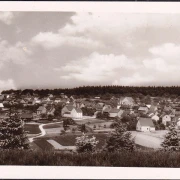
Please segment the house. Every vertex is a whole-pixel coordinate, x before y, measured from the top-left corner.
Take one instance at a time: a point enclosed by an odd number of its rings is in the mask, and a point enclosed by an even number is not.
[[[121,116],[124,111],[122,109],[112,108],[109,112],[109,117],[121,117]]]
[[[51,115],[54,116],[55,108],[50,106],[48,107],[47,108],[47,115]]]
[[[133,106],[135,103],[134,99],[131,97],[121,97],[119,101],[119,104],[122,105]]]
[[[142,106],[138,108],[138,111],[143,113],[146,114],[147,114],[148,110],[149,110],[147,106],[142,107],[144,106]]]
[[[156,114],[157,110],[158,110],[157,106],[151,105],[148,111],[148,113],[152,113]]]
[[[0,108],[4,108],[4,107],[3,103],[0,103]]]
[[[155,127],[151,118],[139,118],[139,119],[136,126],[136,130],[139,131],[144,132],[148,132],[155,131]]]
[[[103,109],[102,110],[103,113],[107,113],[112,109],[111,105],[104,105]]]
[[[162,118],[162,122],[166,127],[167,123],[167,122],[171,122],[171,116],[169,115],[164,115]]]
[[[69,105],[65,106],[64,106],[61,111],[61,115],[67,117],[71,117],[71,111],[76,107],[72,106],[67,106]]]
[[[33,114],[31,113],[22,113],[21,115],[21,119],[23,119],[25,121],[31,121],[33,118]]]
[[[83,116],[82,111],[80,108],[75,108],[71,111],[71,115],[73,115],[70,117],[77,119],[82,119]]]
[[[104,103],[97,103],[96,106],[96,111],[102,112],[104,105]]]
[[[61,113],[63,117],[69,117],[77,119],[81,119],[83,117],[82,110],[79,108],[77,108],[73,106],[66,106],[62,108]]]
[[[160,116],[154,115],[150,118],[153,120],[157,121],[161,118],[158,117]]]
[[[40,106],[37,110],[37,115],[44,114],[46,114],[47,110],[46,107],[42,106]]]

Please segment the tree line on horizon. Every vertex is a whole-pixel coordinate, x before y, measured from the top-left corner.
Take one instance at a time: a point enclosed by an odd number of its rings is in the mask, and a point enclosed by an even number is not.
[[[24,95],[29,93],[30,95],[36,94],[43,97],[43,96],[47,96],[49,94],[57,95],[61,95],[63,93],[67,95],[74,95],[80,97],[99,96],[105,95],[108,96],[112,96],[112,95],[116,96],[120,96],[124,95],[129,96],[135,96],[139,95],[140,97],[141,95],[148,96],[146,95],[153,96],[167,96],[167,97],[171,96],[173,97],[180,96],[180,86],[119,86],[113,85],[111,86],[85,86],[73,88],[68,88],[48,89],[39,89],[33,90],[35,89],[13,90],[14,89],[6,90],[2,91],[1,94],[9,94],[13,93],[17,95]]]

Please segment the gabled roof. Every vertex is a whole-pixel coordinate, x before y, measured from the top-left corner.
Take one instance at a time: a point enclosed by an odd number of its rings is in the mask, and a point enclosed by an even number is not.
[[[70,111],[72,111],[75,107],[70,105],[66,105],[68,106],[64,106]]]
[[[82,110],[79,108],[73,108],[75,109],[77,113],[82,113]]]
[[[113,108],[108,112],[111,113],[118,113],[120,110],[121,109]]]
[[[26,118],[24,119],[32,118],[34,116],[32,114],[28,113],[23,113],[21,116],[21,118]]]
[[[147,126],[154,127],[154,126],[153,122],[151,118],[139,118],[139,122],[141,126]]]
[[[40,106],[37,110],[38,111],[42,111],[45,107],[44,106]]]
[[[147,107],[139,107],[139,109],[137,110],[141,111],[145,111],[149,108]]]

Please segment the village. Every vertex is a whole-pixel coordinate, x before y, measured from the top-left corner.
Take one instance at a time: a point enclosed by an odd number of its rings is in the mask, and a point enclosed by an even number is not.
[[[120,120],[128,125],[128,131],[130,131],[135,139],[135,143],[148,148],[159,148],[163,138],[167,131],[168,127],[172,121],[176,121],[176,126],[177,132],[180,127],[180,106],[179,99],[177,98],[154,97],[146,96],[143,98],[135,98],[128,96],[117,97],[113,96],[109,98],[103,99],[99,96],[97,96],[86,98],[78,98],[72,95],[68,96],[64,93],[57,95],[49,94],[45,97],[41,98],[39,95],[27,93],[27,94],[18,95],[14,93],[8,94],[0,94],[0,119],[7,119],[9,112],[13,110],[24,122],[24,127],[30,141],[32,149],[65,149],[74,149],[75,138],[83,131],[90,135],[95,135],[98,140],[100,141],[99,146],[101,148],[105,142],[107,134],[113,131],[114,127],[113,125],[115,121]]]

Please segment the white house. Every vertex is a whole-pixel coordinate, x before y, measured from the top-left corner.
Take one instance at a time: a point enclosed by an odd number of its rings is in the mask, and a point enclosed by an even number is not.
[[[82,111],[80,108],[74,108],[71,112],[72,118],[78,119],[82,119],[83,116]]]
[[[171,122],[171,116],[169,115],[164,115],[162,118],[162,122],[166,127],[167,123],[167,122]]]
[[[121,109],[112,108],[109,112],[109,117],[121,117],[121,115],[122,115],[124,111]]]
[[[139,131],[144,132],[148,132],[155,131],[155,127],[151,118],[139,118],[139,119],[136,126],[136,130]]]
[[[121,97],[119,101],[120,106],[121,105],[124,105],[133,106],[135,103],[133,98],[131,97]]]
[[[150,118],[153,120],[158,121],[159,120],[159,116],[155,115]]]

